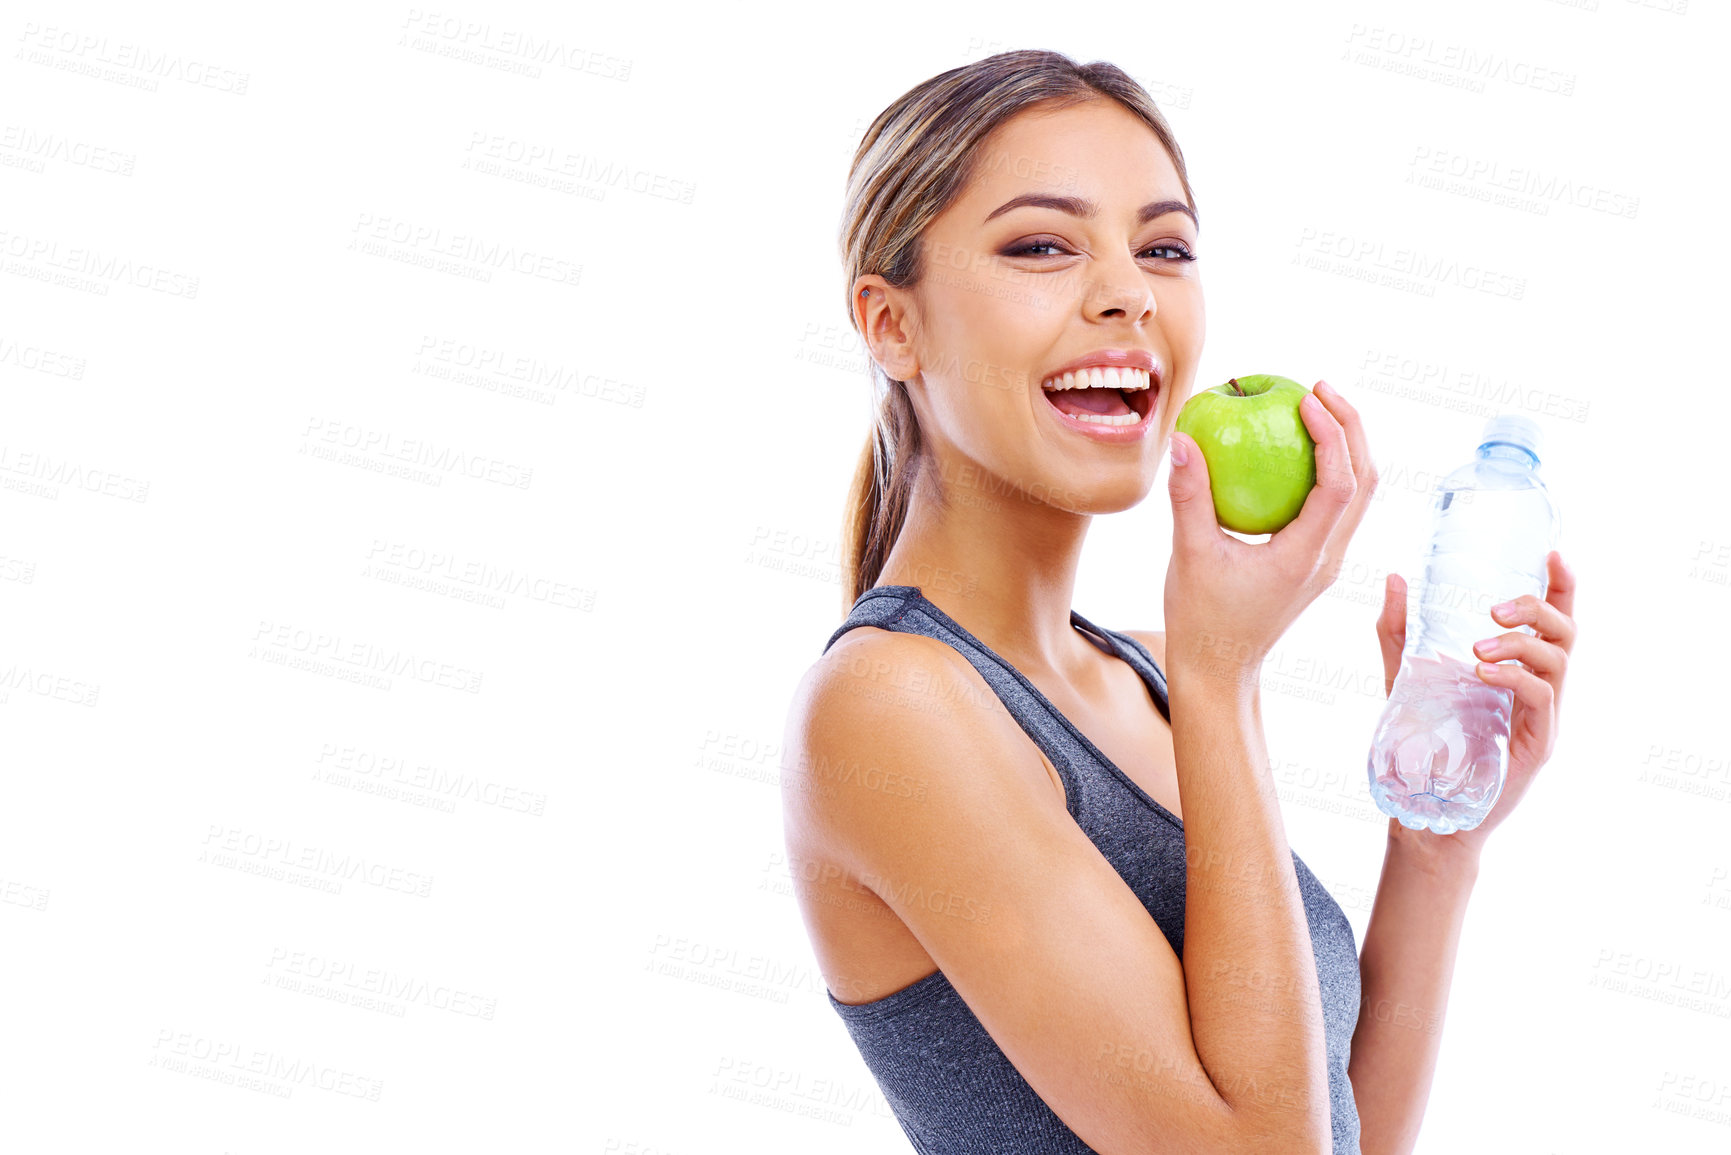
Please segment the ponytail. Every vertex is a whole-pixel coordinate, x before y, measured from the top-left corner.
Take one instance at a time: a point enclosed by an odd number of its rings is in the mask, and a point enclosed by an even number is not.
[[[845,549],[842,566],[845,615],[859,596],[876,584],[889,554],[906,520],[920,455],[920,431],[904,382],[889,381],[877,404],[871,428],[861,452],[848,495],[843,538]],[[882,371],[874,366],[873,372],[881,377]]]

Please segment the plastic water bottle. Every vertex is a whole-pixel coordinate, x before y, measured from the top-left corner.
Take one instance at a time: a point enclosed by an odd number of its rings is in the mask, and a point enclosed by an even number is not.
[[[1475,642],[1509,631],[1490,616],[1490,607],[1529,593],[1542,598],[1547,590],[1546,556],[1557,544],[1560,526],[1557,508],[1539,474],[1540,428],[1527,417],[1504,414],[1486,422],[1474,459],[1443,479],[1434,490],[1432,535],[1421,581],[1409,584],[1406,635],[1400,668],[1376,730],[1369,756],[1370,791],[1379,809],[1408,827],[1446,834],[1475,828],[1496,804],[1506,778],[1513,691],[1485,683],[1476,673]]]

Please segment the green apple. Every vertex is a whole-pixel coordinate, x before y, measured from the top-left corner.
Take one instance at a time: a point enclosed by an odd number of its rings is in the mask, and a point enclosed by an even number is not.
[[[1316,480],[1314,444],[1298,409],[1309,390],[1289,378],[1265,374],[1232,378],[1228,383],[1197,392],[1182,408],[1174,427],[1196,440],[1207,466],[1217,519],[1222,527],[1245,534],[1275,533],[1296,518]]]

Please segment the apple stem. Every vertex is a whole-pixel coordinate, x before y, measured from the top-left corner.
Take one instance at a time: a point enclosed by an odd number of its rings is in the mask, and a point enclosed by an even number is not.
[[[1246,392],[1240,387],[1235,376],[1228,381],[1237,396],[1247,396]]]

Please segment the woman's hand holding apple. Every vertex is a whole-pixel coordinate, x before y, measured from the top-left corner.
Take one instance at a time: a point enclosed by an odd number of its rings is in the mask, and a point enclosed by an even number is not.
[[[1217,520],[1206,463],[1194,440],[1176,431],[1171,436],[1172,467],[1169,488],[1173,508],[1174,538],[1164,595],[1167,664],[1223,678],[1254,682],[1262,660],[1297,615],[1334,580],[1378,480],[1357,411],[1323,381],[1299,408],[1315,446],[1317,479],[1297,518],[1263,543],[1246,543],[1222,530]]]

